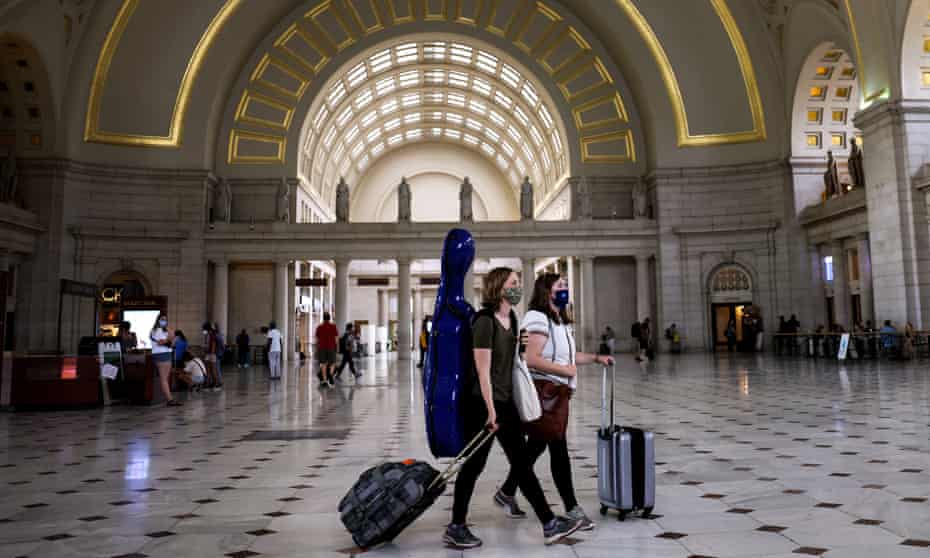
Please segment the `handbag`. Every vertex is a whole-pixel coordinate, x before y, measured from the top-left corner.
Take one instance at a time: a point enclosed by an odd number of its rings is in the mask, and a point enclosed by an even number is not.
[[[519,342],[514,356],[513,371],[513,399],[519,415],[523,422],[530,422],[539,419],[543,414],[539,395],[538,395],[536,386],[527,366],[525,361],[519,351]]]
[[[556,441],[565,439],[569,413],[569,401],[572,395],[572,389],[567,385],[542,379],[533,379],[537,391],[542,412],[540,418],[525,425],[525,430],[530,438],[539,441]],[[555,362],[556,352],[556,344],[553,327],[550,320],[549,325],[550,338],[554,347],[551,361]],[[574,361],[574,352],[570,338],[568,344],[572,361]]]

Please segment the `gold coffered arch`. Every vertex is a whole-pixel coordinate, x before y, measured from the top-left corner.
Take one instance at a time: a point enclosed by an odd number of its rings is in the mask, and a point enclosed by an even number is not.
[[[179,148],[182,141],[184,120],[193,85],[200,71],[202,63],[216,36],[240,4],[242,0],[226,0],[211,21],[197,43],[189,60],[180,84],[173,109],[167,136],[146,135],[109,132],[101,129],[99,124],[103,93],[106,86],[110,65],[119,46],[122,36],[139,4],[140,0],[124,0],[106,37],[98,58],[91,85],[85,122],[84,141],[91,142],[135,146],[169,148]]]
[[[292,116],[302,102],[306,105],[305,93],[332,73],[331,62],[345,50],[380,33],[401,37],[401,26],[420,23],[415,33],[434,31],[427,23],[441,23],[449,31],[460,25],[464,35],[474,35],[468,29],[486,32],[499,41],[505,41],[537,64],[536,75],[549,77],[564,100],[563,122],[571,128],[573,145],[569,147],[579,161],[597,164],[635,162],[635,136],[617,78],[586,37],[586,33],[556,6],[542,1],[506,0],[388,0],[382,3],[371,0],[324,0],[307,10],[302,10],[297,19],[284,26],[268,47],[245,72],[247,83],[236,89],[234,110],[228,112],[222,141],[227,142],[226,163],[230,165],[285,164],[285,157],[294,150],[288,143],[298,140],[292,129]]]
[[[706,146],[764,141],[767,137],[764,111],[753,65],[746,44],[725,0],[708,0],[725,30],[735,53],[745,86],[747,101],[752,118],[753,128],[747,131],[724,133],[692,134],[681,89],[674,70],[667,54],[658,37],[646,18],[635,5],[634,0],[614,0],[631,21],[650,51],[658,68],[671,102],[675,120],[678,147]]]

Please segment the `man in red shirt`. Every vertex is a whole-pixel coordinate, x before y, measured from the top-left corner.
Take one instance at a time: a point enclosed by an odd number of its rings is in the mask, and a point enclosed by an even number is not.
[[[331,321],[331,315],[326,311],[323,315],[323,323],[318,326],[315,333],[318,359],[320,367],[320,372],[319,376],[322,388],[328,386],[332,387],[334,383],[335,369],[339,335],[336,327]]]

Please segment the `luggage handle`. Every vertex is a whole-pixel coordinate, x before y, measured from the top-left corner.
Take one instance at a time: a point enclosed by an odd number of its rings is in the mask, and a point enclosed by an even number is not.
[[[448,467],[431,482],[427,489],[429,492],[440,482],[445,483],[457,474],[460,468],[489,440],[493,437],[494,433],[487,428],[483,428],[466,446],[453,460]]]
[[[609,365],[605,365],[603,369],[602,384],[602,391],[601,422],[602,430],[606,432],[610,426],[614,424],[615,412],[615,364]],[[607,421],[608,405],[607,401],[608,383],[608,368],[610,368],[610,373],[609,391],[610,395],[609,408],[609,422]]]

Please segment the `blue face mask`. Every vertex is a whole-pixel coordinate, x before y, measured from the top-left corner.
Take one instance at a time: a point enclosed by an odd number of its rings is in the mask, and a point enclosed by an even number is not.
[[[560,309],[564,309],[569,303],[570,298],[568,289],[561,289],[556,291],[553,298],[553,302],[556,307]]]

